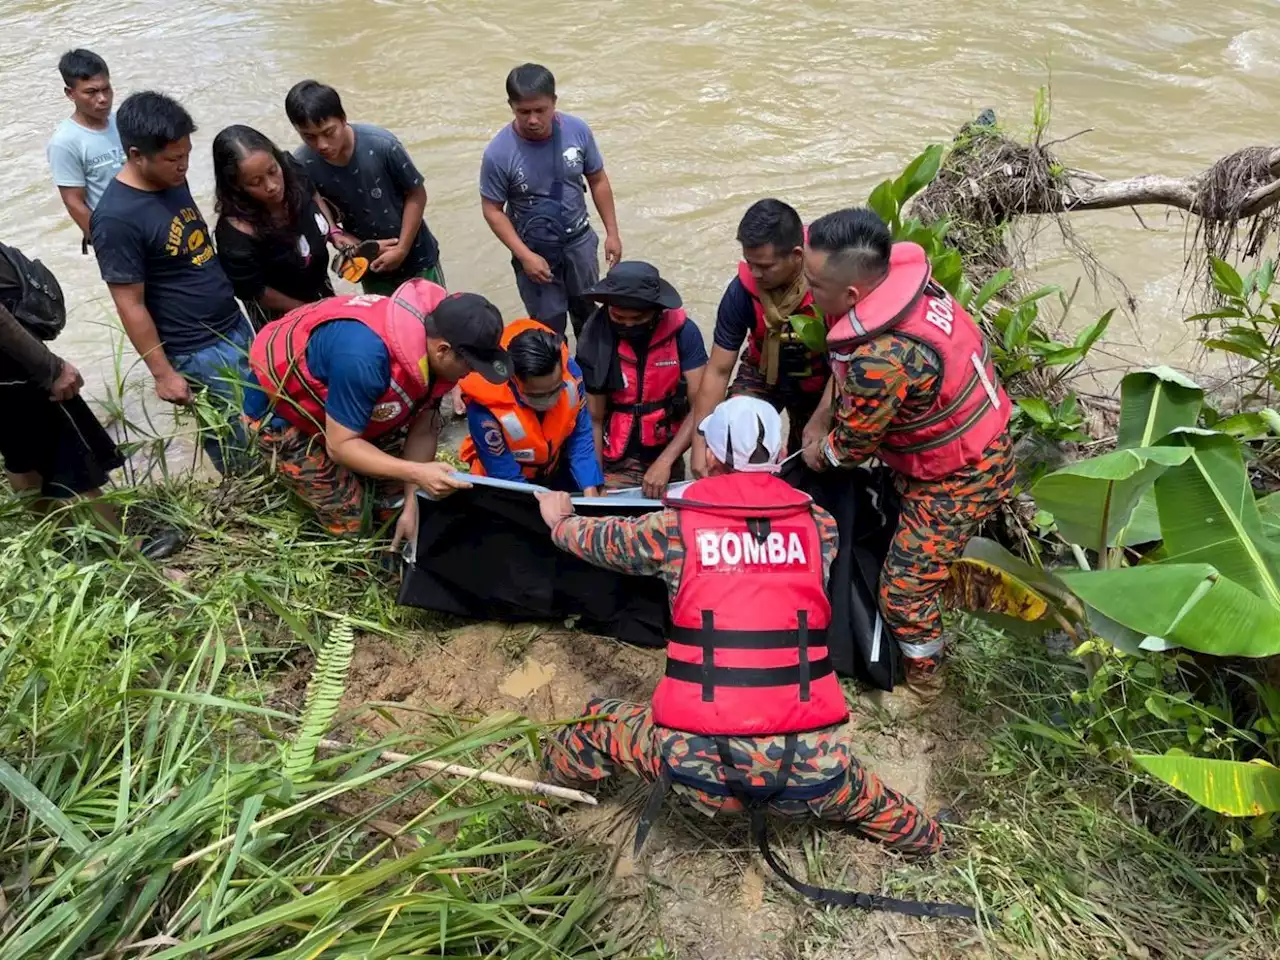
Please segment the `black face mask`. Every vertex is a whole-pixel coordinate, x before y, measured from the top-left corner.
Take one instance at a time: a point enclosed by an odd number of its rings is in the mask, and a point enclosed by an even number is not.
[[[611,322],[611,327],[617,339],[633,342],[646,342],[651,336],[656,324],[651,323],[628,325],[623,325]]]

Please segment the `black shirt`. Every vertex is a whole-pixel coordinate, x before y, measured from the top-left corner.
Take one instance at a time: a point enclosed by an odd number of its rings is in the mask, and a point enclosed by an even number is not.
[[[249,310],[263,320],[275,319],[281,314],[256,302],[268,287],[286,296],[307,303],[335,295],[328,274],[326,236],[328,225],[313,199],[309,197],[287,243],[279,234],[265,237],[246,234],[222,217],[215,228],[218,256],[232,284],[235,294]]]
[[[423,178],[399,140],[387,130],[372,124],[351,124],[355,138],[352,156],[346,166],[331,165],[305,144],[296,150],[295,157],[303,166],[310,181],[333,207],[345,231],[361,240],[397,238],[401,233],[405,195],[424,184]],[[402,265],[395,273],[383,273],[375,276],[388,282],[416,277],[439,263],[439,245],[424,220]]]
[[[168,356],[192,353],[219,342],[243,317],[230,282],[215,253],[206,225],[186,185],[156,191],[139,190],[114,178],[107,187],[91,217],[93,245],[101,275],[108,284],[144,284],[144,300]]]

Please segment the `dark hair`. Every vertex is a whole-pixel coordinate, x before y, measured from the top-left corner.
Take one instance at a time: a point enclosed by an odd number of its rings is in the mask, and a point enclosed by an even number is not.
[[[77,48],[64,53],[59,61],[58,68],[66,87],[74,88],[77,81],[84,81],[100,75],[109,77],[109,71],[106,62],[94,52],[81,48]]]
[[[135,147],[143,156],[153,157],[170,144],[190,135],[197,129],[189,113],[174,99],[156,91],[140,91],[127,97],[117,111],[117,126],[122,148],[126,154]]]
[[[810,248],[827,253],[831,264],[852,282],[878,279],[888,271],[893,238],[886,224],[876,213],[867,208],[849,208],[824,215],[809,226],[808,243]]]
[[[334,88],[312,79],[307,79],[296,84],[289,90],[285,100],[285,112],[292,125],[296,127],[303,125],[315,125],[335,117],[345,122],[346,116],[339,94]]]
[[[769,462],[770,454],[764,442],[766,431],[764,424],[757,415],[756,421],[757,427],[757,438],[755,447],[748,460],[748,464],[761,464]],[[734,459],[732,433],[726,430],[726,466],[732,467]]]
[[[257,236],[265,240],[292,245],[300,231],[299,225],[308,205],[310,190],[308,182],[291,157],[282,151],[266,136],[254,128],[243,125],[232,125],[221,130],[213,140],[212,153],[215,181],[215,209],[221,216],[235,218],[252,226]],[[253,152],[263,151],[274,157],[281,169],[284,182],[284,202],[288,217],[283,224],[272,219],[265,208],[256,201],[239,185],[239,170],[241,162]]]
[[[555,79],[550,70],[540,64],[526,63],[512,69],[506,79],[506,91],[509,103],[514,103],[524,100],[545,96],[556,99]]]
[[[553,332],[533,329],[523,332],[514,337],[508,345],[507,350],[515,375],[522,379],[533,377],[545,376],[554,372],[562,361],[561,348],[561,338]]]
[[[747,210],[739,224],[736,238],[744,248],[749,249],[770,245],[778,252],[788,252],[804,245],[804,230],[802,221],[796,210],[789,205],[777,199],[762,199],[751,205]]]

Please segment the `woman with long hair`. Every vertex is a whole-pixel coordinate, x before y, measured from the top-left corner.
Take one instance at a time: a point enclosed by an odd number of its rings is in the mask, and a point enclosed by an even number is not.
[[[299,165],[262,133],[246,125],[232,125],[218,132],[212,146],[218,220],[215,232],[219,259],[232,282],[237,297],[243,301],[256,328],[301,305],[334,295],[327,264],[327,240],[344,247],[352,241],[337,231],[331,210],[311,187]]]

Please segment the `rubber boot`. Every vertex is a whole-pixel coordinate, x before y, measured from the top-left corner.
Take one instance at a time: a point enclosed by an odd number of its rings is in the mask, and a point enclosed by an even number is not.
[[[942,660],[940,656],[918,659],[904,658],[905,682],[896,686],[893,691],[874,691],[868,696],[875,705],[895,719],[911,719],[927,712],[939,698],[944,688]]]

